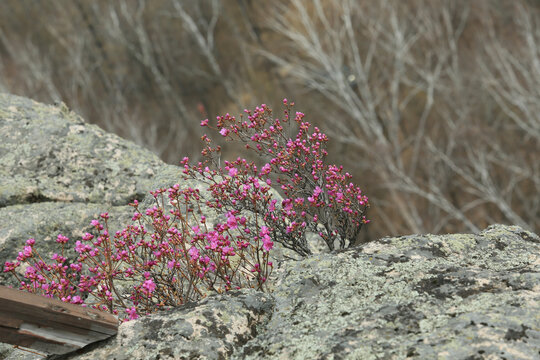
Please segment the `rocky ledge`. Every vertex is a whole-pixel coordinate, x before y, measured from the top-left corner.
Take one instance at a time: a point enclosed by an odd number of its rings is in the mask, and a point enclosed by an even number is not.
[[[529,359],[540,358],[540,237],[517,226],[493,225],[477,234],[419,235],[386,238],[343,251],[319,254],[297,261],[282,261],[274,274],[272,293],[262,293],[249,289],[207,297],[201,301],[122,324],[117,336],[63,357],[73,359],[403,359]],[[180,168],[162,163],[151,153],[83,121],[63,106],[49,106],[11,95],[0,95],[0,170],[0,262],[13,258],[24,240],[30,237],[39,238],[45,254],[58,232],[77,239],[88,227],[89,220],[106,210],[120,222],[128,220],[132,213],[127,203],[136,197],[143,200],[148,190],[178,181]],[[3,344],[0,348],[0,359],[32,359],[37,357]]]

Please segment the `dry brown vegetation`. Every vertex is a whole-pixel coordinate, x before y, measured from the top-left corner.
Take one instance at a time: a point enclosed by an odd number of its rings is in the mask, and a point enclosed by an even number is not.
[[[414,0],[408,1],[332,0],[252,1],[248,0],[124,0],[110,1],[58,0],[54,1],[8,0],[0,1],[0,89],[50,103],[60,99],[91,122],[145,146],[173,164],[186,155],[196,156],[201,146],[195,139],[200,135],[199,120],[226,112],[235,113],[263,102],[278,108],[282,97],[294,100],[310,121],[325,129],[331,137],[331,161],[345,164],[370,197],[372,222],[365,235],[367,240],[384,235],[429,232],[476,231],[494,222],[516,224],[537,232],[540,228],[540,20],[538,1],[513,0]]]

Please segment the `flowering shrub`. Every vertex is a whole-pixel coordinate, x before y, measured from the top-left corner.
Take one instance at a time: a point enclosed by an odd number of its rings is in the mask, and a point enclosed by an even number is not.
[[[252,111],[244,110],[247,116],[238,120],[229,114],[217,118],[217,131],[228,140],[244,142],[247,150],[251,150],[266,163],[260,169],[253,163],[241,158],[231,162],[225,162],[225,168],[220,168],[220,146],[212,147],[212,142],[207,136],[203,136],[206,146],[202,153],[206,160],[193,168],[187,164],[188,158],[183,158],[184,172],[192,177],[201,174],[208,180],[217,207],[231,208],[237,210],[248,209],[260,216],[271,231],[271,238],[302,255],[310,255],[306,235],[311,232],[320,235],[330,250],[352,246],[356,241],[362,226],[369,222],[364,215],[369,199],[349,180],[353,177],[340,166],[325,164],[327,136],[316,127],[310,132],[311,125],[303,119],[305,115],[297,111],[292,122],[291,108],[295,105],[284,99],[285,110],[282,120],[272,118],[272,110],[264,104]],[[284,200],[279,204],[269,194],[269,188],[275,184],[282,193]],[[286,132],[292,130],[294,123],[299,130],[294,138],[288,138]],[[203,120],[201,126],[209,126],[209,120]],[[216,175],[220,175],[224,180],[215,181]],[[213,165],[214,170],[209,169],[209,164]],[[266,196],[253,196],[260,193]]]
[[[52,263],[47,263],[34,248],[35,240],[30,238],[14,262],[5,262],[4,271],[13,273],[21,283],[21,289],[70,302],[112,312],[124,319],[133,319],[161,308],[176,306],[205,297],[209,292],[221,292],[248,287],[266,291],[273,264],[269,256],[275,241],[303,256],[311,253],[306,238],[310,232],[318,234],[331,249],[353,246],[362,225],[369,222],[364,215],[369,201],[350,180],[351,176],[335,165],[324,165],[326,137],[316,126],[310,134],[310,123],[303,121],[304,114],[297,112],[291,122],[291,104],[284,100],[285,108],[283,119],[273,119],[271,110],[264,104],[252,111],[245,110],[247,118],[237,119],[229,114],[217,118],[216,130],[227,139],[241,141],[265,163],[261,167],[242,158],[221,163],[221,149],[206,135],[202,138],[205,143],[202,162],[190,166],[188,157],[182,160],[184,180],[193,179],[206,188],[181,188],[178,184],[151,192],[156,204],[142,212],[136,199],[131,205],[135,210],[131,224],[111,237],[108,227],[109,214],[105,213],[91,223],[96,235],[87,233],[73,246],[79,257],[69,265],[64,248],[69,239],[58,234],[60,252],[52,255]],[[213,224],[203,214],[202,205],[222,215],[222,219]],[[288,138],[285,132],[298,127],[296,138]],[[279,203],[273,188],[276,184],[284,199]],[[26,262],[23,280],[17,273],[17,268]],[[208,120],[203,120],[201,126],[210,126]]]

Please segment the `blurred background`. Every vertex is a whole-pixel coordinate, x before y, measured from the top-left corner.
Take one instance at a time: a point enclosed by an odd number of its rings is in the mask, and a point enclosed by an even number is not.
[[[296,102],[296,111],[306,112],[307,120],[320,127],[330,136],[329,162],[344,165],[372,201],[368,216],[373,221],[365,231],[365,241],[387,235],[476,231],[492,223],[516,224],[539,233],[540,227],[540,0],[294,0],[290,1],[226,0],[1,0],[0,5],[0,90],[50,103],[61,100],[88,121],[150,149],[168,163],[177,164],[184,155],[196,159],[200,151],[201,119],[227,113],[235,114],[264,102],[272,107],[279,117],[283,97]]]

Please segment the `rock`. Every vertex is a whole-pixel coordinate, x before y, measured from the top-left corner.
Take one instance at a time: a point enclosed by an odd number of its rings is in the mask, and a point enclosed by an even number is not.
[[[200,301],[121,324],[118,336],[66,356],[71,359],[183,359],[312,359],[400,359],[404,358],[477,359],[487,358],[526,359],[540,358],[540,237],[515,226],[494,225],[477,234],[419,235],[386,238],[343,251],[315,254],[309,258],[277,262],[270,294],[247,289],[208,297]],[[110,212],[113,231],[128,224],[133,211],[127,204],[136,198],[144,205],[150,205],[149,190],[180,182],[181,168],[164,164],[151,153],[83,121],[64,107],[49,106],[11,95],[0,95],[0,149],[0,263],[14,258],[26,239],[35,237],[39,252],[51,253],[56,246],[54,239],[59,232],[75,240],[89,229],[89,221],[105,210]],[[36,359],[33,355],[0,344],[0,359]],[[198,186],[197,182],[182,182],[182,186]],[[0,284],[8,280],[0,274]]]
[[[49,255],[57,251],[56,236],[61,233],[74,241],[90,230],[90,221],[106,210],[111,214],[110,229],[117,230],[128,224],[134,210],[127,205],[135,199],[144,200],[158,176],[162,181],[165,176],[171,184],[180,180],[180,168],[163,163],[155,154],[92,125],[86,124],[82,118],[67,109],[65,105],[51,106],[38,103],[29,99],[7,94],[0,94],[0,188],[0,264],[14,259],[28,238],[36,238],[36,249],[43,255]],[[0,272],[0,283],[14,285],[13,279]]]
[[[0,131],[2,138],[0,145],[0,207],[22,204],[31,204],[41,202],[57,202],[110,204],[114,206],[125,205],[134,199],[145,197],[155,174],[165,165],[156,155],[114,135],[107,133],[94,125],[86,124],[83,119],[63,106],[50,106],[12,95],[0,94]]]
[[[122,324],[116,337],[98,344],[90,345],[91,350],[85,349],[79,354],[73,353],[63,357],[54,357],[58,359],[75,359],[79,360],[108,359],[124,360],[137,359],[222,359],[229,358],[235,350],[257,336],[257,328],[260,323],[265,323],[271,314],[272,306],[272,296],[249,289],[245,289],[224,295],[216,295],[208,297],[195,304],[188,304],[178,309],[164,311],[140,319]]]
[[[317,255],[298,262],[289,262],[280,270],[273,294],[276,304],[270,320],[256,338],[234,353],[236,358],[257,359],[320,359],[324,358],[375,359],[409,358],[430,359],[479,359],[486,358],[531,359],[540,357],[540,237],[515,226],[494,225],[479,234],[419,235],[387,238],[352,249],[335,253]]]

